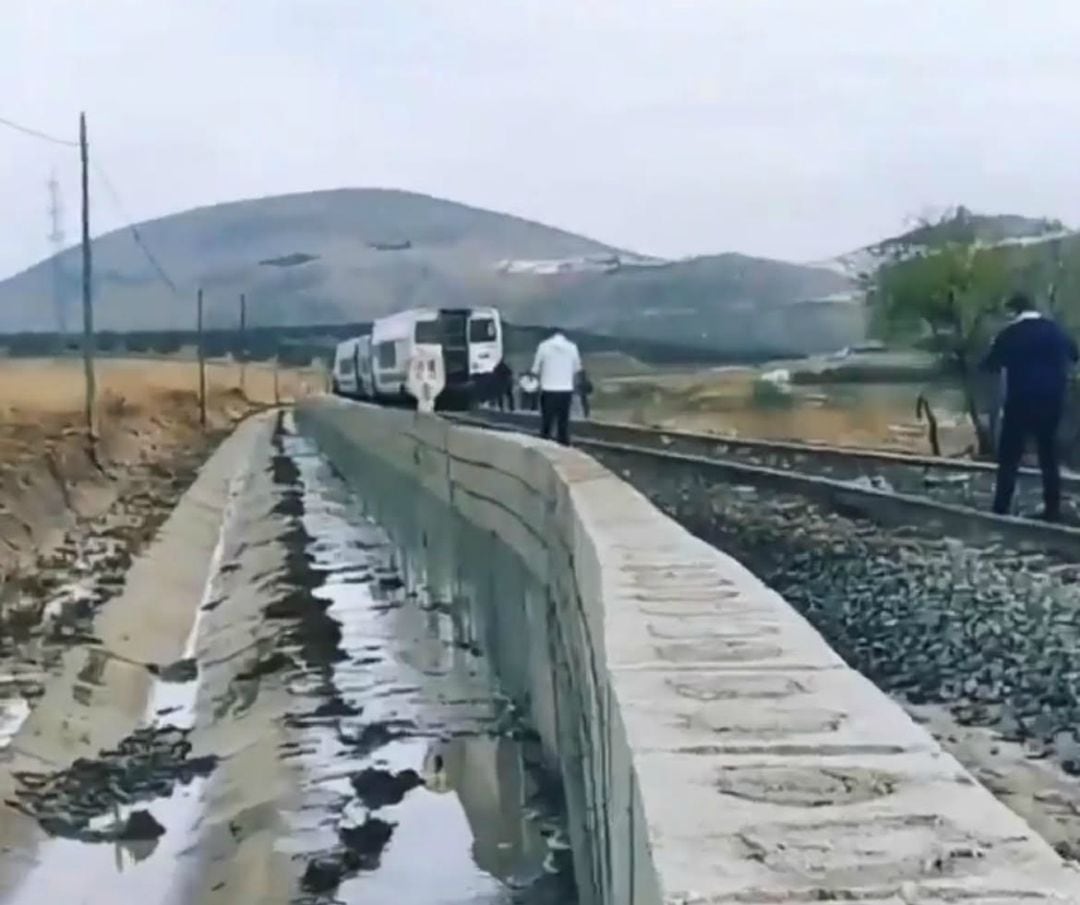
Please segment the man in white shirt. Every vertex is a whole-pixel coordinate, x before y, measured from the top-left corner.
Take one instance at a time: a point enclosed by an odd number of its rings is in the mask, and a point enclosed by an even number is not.
[[[539,344],[531,371],[538,378],[540,390],[541,432],[543,437],[550,438],[554,426],[558,442],[569,446],[569,415],[579,373],[582,369],[579,349],[560,331],[555,331],[552,336]]]

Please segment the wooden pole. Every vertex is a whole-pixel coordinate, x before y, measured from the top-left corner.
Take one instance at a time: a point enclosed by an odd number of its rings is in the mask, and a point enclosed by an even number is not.
[[[197,339],[199,382],[200,421],[202,428],[206,429],[207,417],[206,381],[205,364],[205,354],[203,328],[203,291],[200,287],[197,293]]]
[[[240,372],[240,386],[241,396],[246,397],[246,296],[242,293],[240,296],[240,318],[239,322],[240,342],[240,346],[238,351]]]
[[[82,290],[83,328],[82,347],[84,362],[85,386],[85,419],[88,442],[92,451],[95,443],[95,426],[94,417],[96,397],[95,359],[92,290],[92,260],[89,223],[89,155],[85,113],[80,113],[80,141],[82,209],[81,213],[82,229]]]

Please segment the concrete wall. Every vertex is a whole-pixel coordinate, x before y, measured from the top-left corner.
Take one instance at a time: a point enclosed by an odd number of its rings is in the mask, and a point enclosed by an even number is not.
[[[425,553],[430,576],[478,600],[477,632],[511,693],[529,707],[552,762],[560,765],[566,791],[582,902],[627,905],[844,900],[902,903],[1080,902],[1080,875],[979,785],[893,702],[843,663],[800,616],[743,568],[660,514],[639,494],[585,455],[521,436],[488,434],[433,418],[328,399],[300,403],[296,419],[377,512],[382,526]]]

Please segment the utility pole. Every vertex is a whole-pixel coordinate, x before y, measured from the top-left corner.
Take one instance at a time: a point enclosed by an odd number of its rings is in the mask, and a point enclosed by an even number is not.
[[[246,398],[246,383],[245,379],[246,361],[246,299],[245,294],[241,293],[240,297],[239,322],[240,342],[238,351],[240,372],[240,386],[241,396]]]
[[[91,452],[93,452],[95,441],[94,417],[96,390],[94,359],[94,334],[92,296],[92,262],[89,223],[89,155],[85,113],[80,113],[80,124],[81,188],[82,200],[82,259],[83,351],[85,378],[85,413],[87,436]]]
[[[203,327],[203,291],[200,287],[197,292],[197,342],[199,382],[200,426],[206,429],[207,417],[206,381],[205,366],[205,353]]]

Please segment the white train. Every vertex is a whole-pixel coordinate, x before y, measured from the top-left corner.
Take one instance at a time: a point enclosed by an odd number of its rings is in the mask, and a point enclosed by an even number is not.
[[[409,404],[413,401],[405,386],[409,362],[417,347],[427,346],[441,348],[446,378],[446,387],[439,401],[442,406],[466,407],[485,392],[485,385],[503,355],[503,331],[499,312],[493,308],[453,309],[422,308],[408,310],[378,319],[373,323],[371,334],[346,340],[337,346],[332,384],[334,394],[383,402]]]

